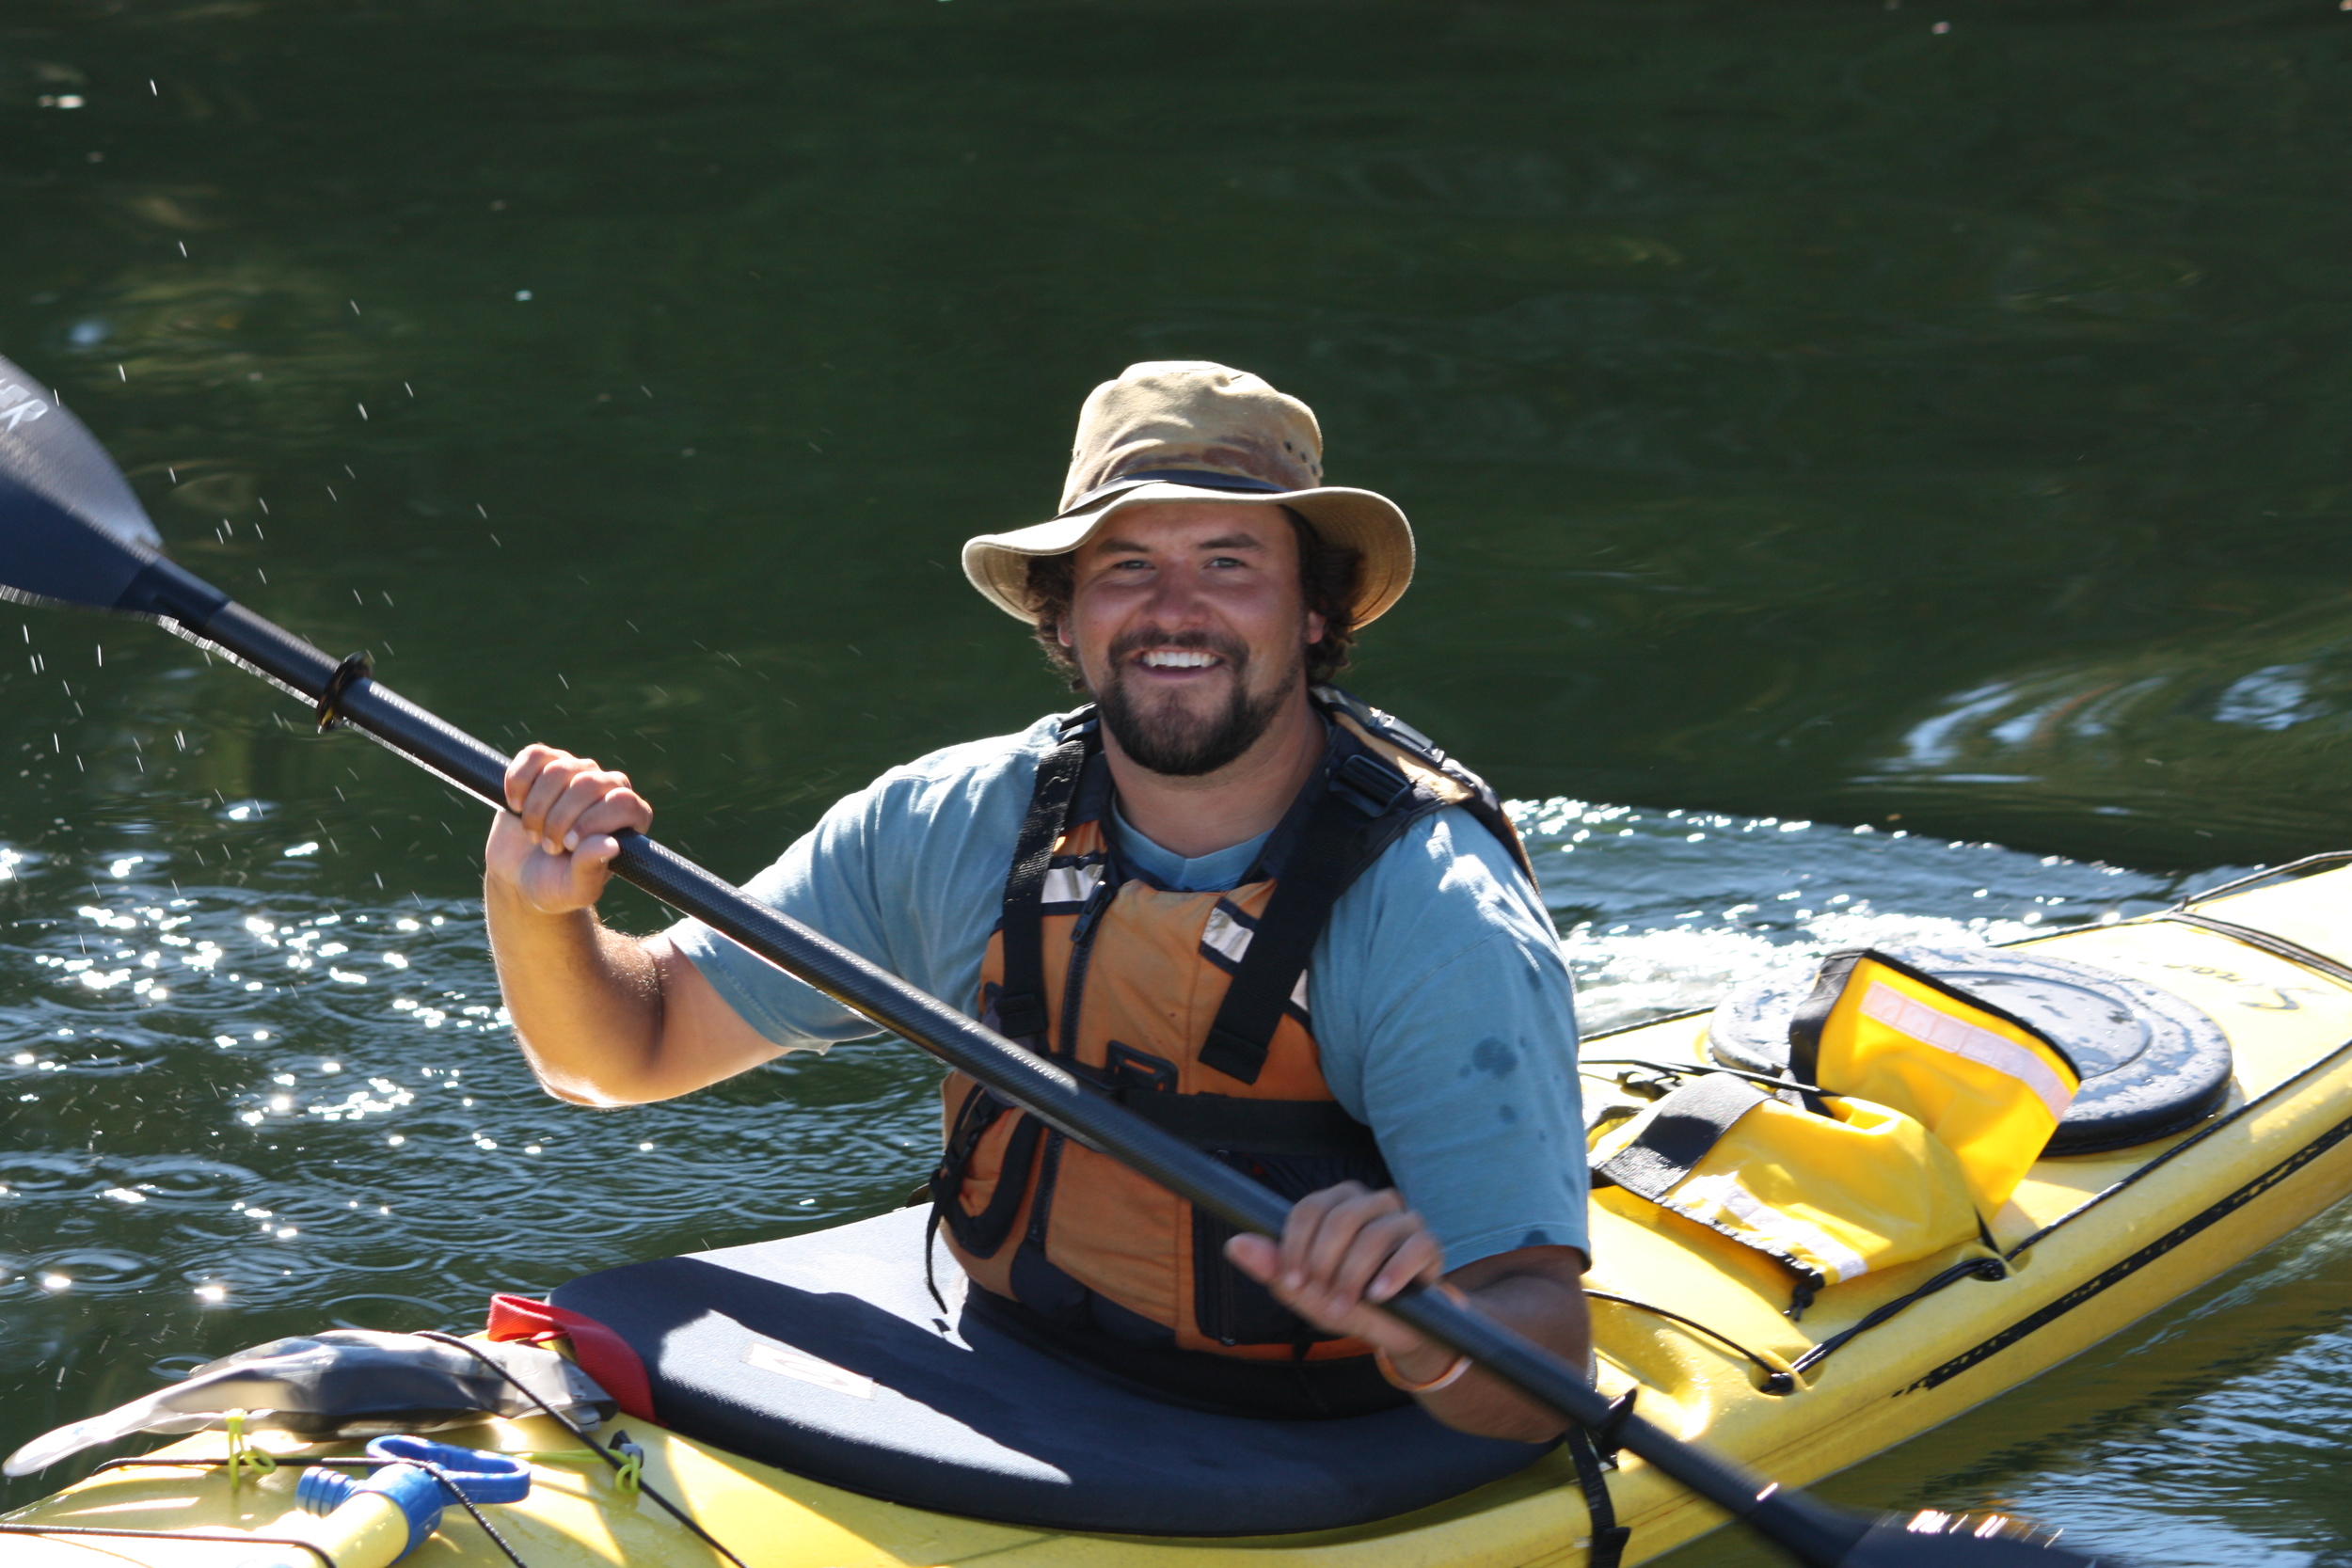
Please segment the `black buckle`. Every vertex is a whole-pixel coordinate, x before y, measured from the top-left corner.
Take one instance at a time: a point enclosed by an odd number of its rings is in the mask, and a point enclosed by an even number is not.
[[[1359,752],[1349,756],[1336,768],[1332,781],[1333,788],[1343,790],[1356,805],[1373,816],[1385,816],[1403,802],[1412,793],[1413,782],[1400,770],[1373,756]]]
[[[999,1033],[1009,1039],[1024,1042],[1042,1037],[1048,1025],[1046,1006],[1042,998],[1027,993],[1000,993],[995,1000],[996,1026]]]
[[[1632,1414],[1640,1389],[1638,1384],[1609,1405],[1606,1417],[1592,1429],[1591,1434],[1597,1453],[1604,1465],[1614,1467],[1619,1446],[1618,1441],[1626,1422]]]
[[[352,686],[358,681],[372,678],[372,658],[366,652],[359,652],[347,657],[335,668],[316,706],[317,732],[321,734],[348,724],[349,717],[342,708],[342,700]]]
[[[1104,1077],[1115,1088],[1121,1091],[1132,1089],[1159,1093],[1175,1093],[1179,1085],[1179,1073],[1173,1063],[1114,1039],[1107,1043]]]

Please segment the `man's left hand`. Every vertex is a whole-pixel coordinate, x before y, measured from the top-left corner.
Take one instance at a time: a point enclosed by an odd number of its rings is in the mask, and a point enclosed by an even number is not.
[[[1286,1307],[1325,1333],[1363,1339],[1395,1357],[1435,1348],[1423,1337],[1389,1315],[1373,1309],[1415,1279],[1435,1285],[1443,1275],[1443,1251],[1426,1225],[1393,1188],[1375,1191],[1348,1180],[1301,1198],[1293,1208],[1279,1243],[1256,1235],[1237,1235],[1227,1243],[1228,1258],[1244,1272],[1265,1286]]]
[[[1455,1354],[1375,1308],[1414,1280],[1465,1293],[1473,1306],[1581,1368],[1589,1358],[1589,1326],[1581,1279],[1586,1259],[1573,1246],[1537,1245],[1481,1259],[1445,1276],[1441,1247],[1424,1222],[1394,1190],[1372,1191],[1356,1182],[1345,1182],[1304,1197],[1294,1206],[1279,1243],[1253,1235],[1236,1236],[1227,1243],[1227,1256],[1240,1270],[1267,1286],[1278,1300],[1323,1332],[1363,1339],[1385,1353],[1397,1378],[1408,1384],[1446,1383],[1417,1396],[1434,1417],[1465,1431],[1524,1441],[1547,1441],[1561,1432],[1562,1418],[1480,1371],[1447,1380]]]

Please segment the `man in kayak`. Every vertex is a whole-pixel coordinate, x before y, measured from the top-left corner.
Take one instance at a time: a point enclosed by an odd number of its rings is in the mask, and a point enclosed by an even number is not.
[[[1008,736],[938,751],[843,799],[747,891],[1090,1080],[1136,1110],[1297,1200],[1280,1243],[1242,1235],[952,1075],[945,1086],[946,1152],[930,1188],[942,1243],[971,1277],[965,1310],[1017,1337],[1192,1403],[1283,1417],[1355,1413],[1412,1398],[1456,1428],[1533,1440],[1556,1434],[1560,1421],[1371,1307],[1414,1279],[1438,1282],[1579,1364],[1587,1356],[1585,1178],[1570,980],[1518,840],[1489,789],[1412,730],[1327,685],[1361,626],[1394,604],[1411,576],[1411,531],[1385,497],[1321,483],[1321,435],[1308,407],[1252,375],[1200,361],[1137,364],[1088,399],[1060,511],[1048,522],[967,543],[964,569],[984,596],[1023,622],[1091,705]],[[523,1050],[551,1093],[584,1104],[637,1103],[682,1095],[790,1052],[873,1034],[872,1024],[691,920],[644,940],[615,934],[594,917],[622,828],[648,829],[653,811],[620,773],[538,744],[516,756],[487,847],[486,912],[501,984]]]

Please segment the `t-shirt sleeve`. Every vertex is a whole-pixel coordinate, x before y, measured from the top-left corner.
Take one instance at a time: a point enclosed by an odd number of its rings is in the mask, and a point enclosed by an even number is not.
[[[1343,1107],[1375,1129],[1396,1184],[1442,1243],[1449,1269],[1529,1245],[1567,1245],[1588,1253],[1585,1165],[1572,984],[1550,919],[1502,845],[1466,812],[1440,812],[1393,846],[1343,898],[1315,954],[1310,976],[1310,1007],[1327,1081]]]
[[[1009,844],[1015,841],[1036,766],[1038,732],[948,750],[893,771],[835,802],[811,831],[744,885],[747,894],[961,1011],[971,1012],[982,958],[1001,898]],[[767,1039],[787,1050],[816,1049],[882,1032],[869,1022],[694,919],[671,927],[669,937],[732,1008]]]

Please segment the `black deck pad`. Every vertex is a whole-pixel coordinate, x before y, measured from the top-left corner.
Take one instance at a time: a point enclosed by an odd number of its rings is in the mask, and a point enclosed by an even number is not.
[[[601,1271],[560,1288],[552,1300],[612,1326],[645,1362],[659,1418],[677,1433],[829,1484],[925,1509],[1056,1529],[1186,1536],[1288,1533],[1363,1524],[1424,1507],[1525,1468],[1547,1449],[1470,1436],[1444,1428],[1415,1406],[1338,1420],[1263,1421],[1184,1409],[1112,1385],[1011,1339],[961,1311],[961,1273],[943,1256],[938,1281],[951,1307],[944,1318],[923,1284],[926,1210],[906,1210],[833,1230]]]

